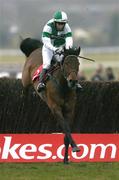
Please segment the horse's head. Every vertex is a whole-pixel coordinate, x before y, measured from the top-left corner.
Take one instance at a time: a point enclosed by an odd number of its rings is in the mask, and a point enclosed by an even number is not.
[[[64,50],[64,58],[63,67],[63,71],[64,75],[67,80],[69,88],[74,89],[76,89],[77,80],[77,76],[79,68],[79,63],[78,56],[80,52],[80,46],[77,50],[76,48],[74,49]]]

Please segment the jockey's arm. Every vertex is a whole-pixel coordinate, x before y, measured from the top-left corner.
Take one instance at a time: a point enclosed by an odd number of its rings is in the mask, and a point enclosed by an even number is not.
[[[67,37],[66,40],[65,48],[68,49],[73,47],[73,38],[71,37]]]
[[[45,46],[49,49],[53,51],[57,50],[56,49],[51,43],[51,39],[48,37],[42,37],[42,41],[44,45]]]
[[[65,48],[68,49],[73,47],[73,41],[72,32],[70,27],[67,23],[66,25],[65,32],[65,38],[66,36],[65,41],[66,41],[65,44]]]
[[[53,51],[54,51],[57,49],[52,45],[51,40],[51,35],[52,31],[51,27],[46,24],[43,29],[42,36],[42,41],[44,45],[45,46],[49,49]]]

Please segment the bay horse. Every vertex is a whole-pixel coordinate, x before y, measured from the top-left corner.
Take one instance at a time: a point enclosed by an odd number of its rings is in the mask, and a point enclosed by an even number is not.
[[[39,80],[37,77],[34,81],[32,80],[35,72],[42,64],[42,44],[40,40],[33,39],[29,38],[27,38],[21,41],[20,47],[21,51],[26,55],[26,59],[23,70],[22,75],[22,83],[24,87],[26,87],[31,84],[32,84],[36,92],[41,98],[43,100],[44,100],[50,109],[52,113],[56,118],[64,134],[64,142],[65,148],[64,163],[67,164],[68,162],[68,149],[70,144],[73,152],[79,152],[80,150],[73,139],[71,133],[71,129],[73,121],[74,115],[75,106],[77,97],[76,88],[77,79],[77,75],[79,67],[79,63],[78,56],[80,52],[80,48],[74,49],[64,50],[64,58],[62,63],[56,65],[49,79],[46,83],[46,87],[44,91],[38,92],[37,91],[37,86],[39,82]]]

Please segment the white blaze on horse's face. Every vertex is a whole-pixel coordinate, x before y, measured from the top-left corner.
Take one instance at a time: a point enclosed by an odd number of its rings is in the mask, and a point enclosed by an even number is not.
[[[72,89],[76,89],[77,79],[77,73],[74,71],[72,71],[67,78],[68,86],[68,87]]]

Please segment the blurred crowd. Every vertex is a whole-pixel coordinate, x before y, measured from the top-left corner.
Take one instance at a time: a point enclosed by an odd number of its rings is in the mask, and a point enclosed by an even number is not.
[[[85,72],[86,71],[81,70],[79,71],[78,76],[78,80],[81,81],[91,80],[92,81],[112,81],[119,80],[119,77],[116,77],[116,76],[112,67],[108,67],[104,68],[102,64],[98,64],[96,68],[90,77],[91,78],[87,77],[87,76]]]

